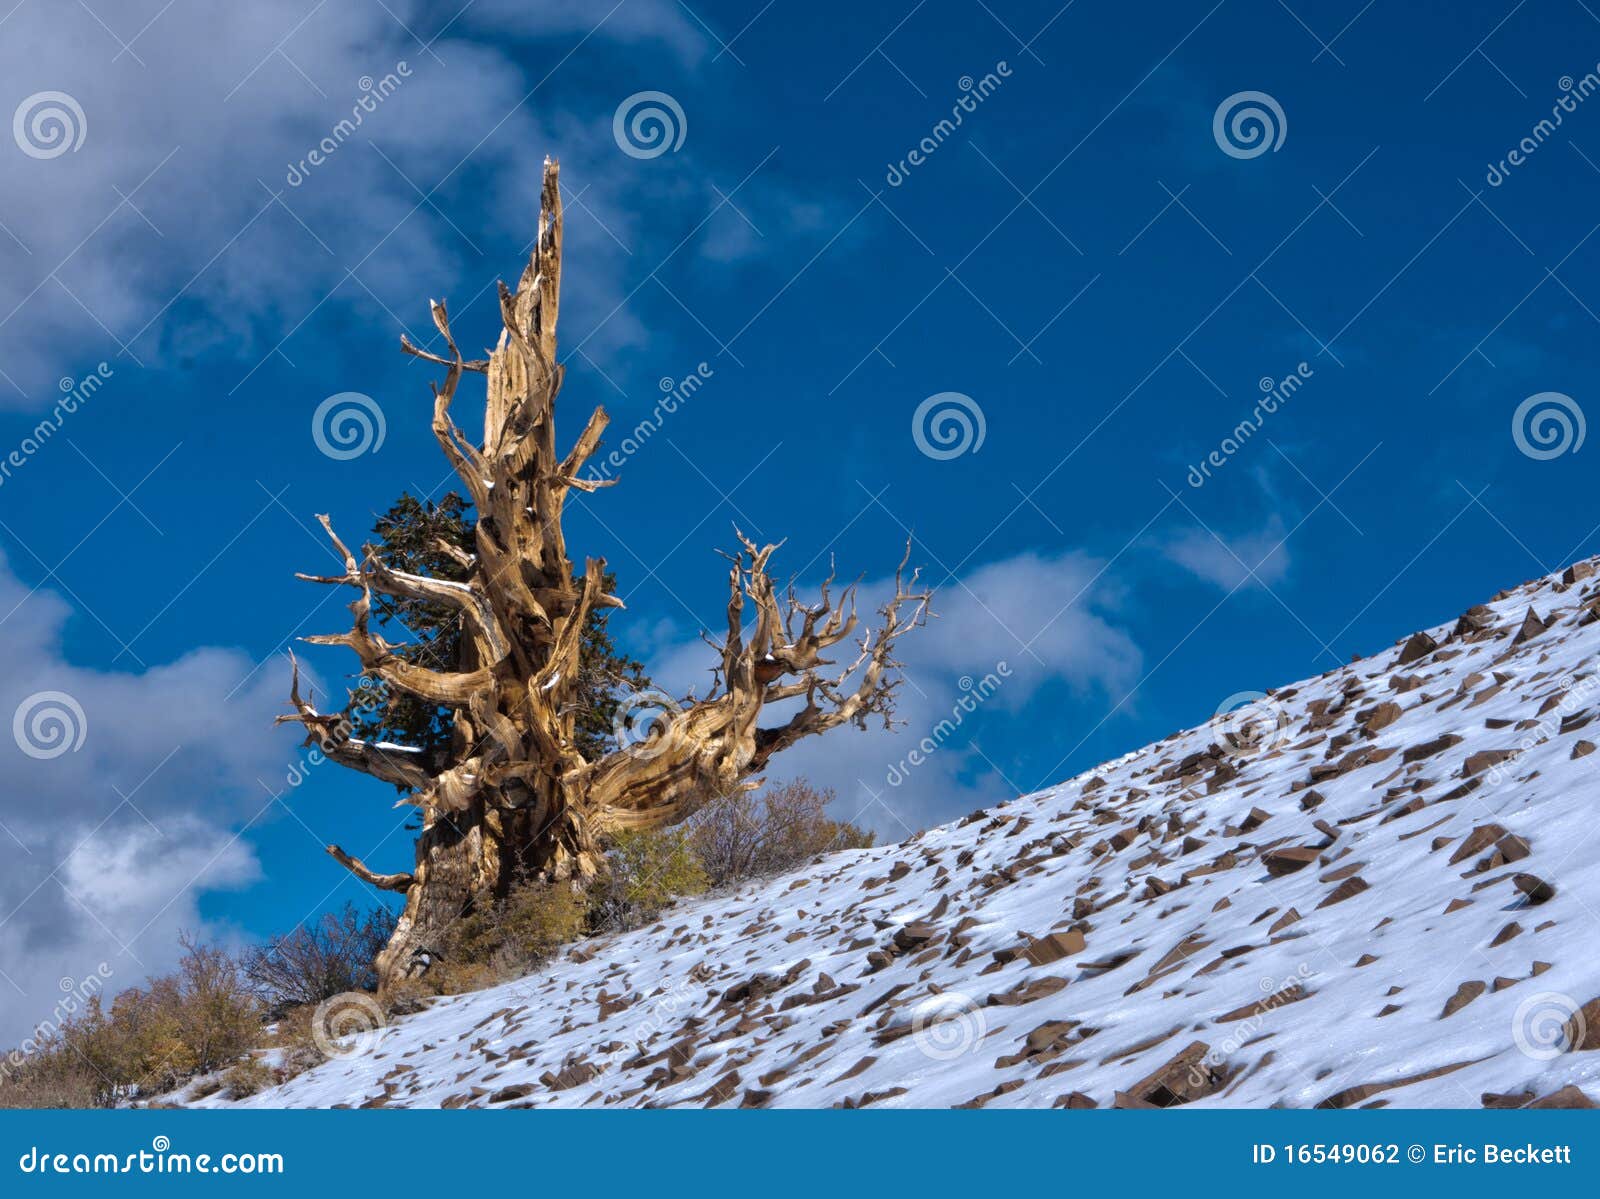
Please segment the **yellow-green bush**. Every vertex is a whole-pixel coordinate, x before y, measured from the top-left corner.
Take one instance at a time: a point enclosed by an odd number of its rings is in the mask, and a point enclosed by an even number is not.
[[[193,1075],[221,1069],[238,1059],[261,1036],[260,1007],[246,985],[236,961],[224,951],[184,936],[184,952],[176,972],[118,994],[107,1009],[98,995],[91,998],[84,1013],[65,1022],[0,1083],[0,1106],[74,1106],[109,1105],[133,1096],[146,1097],[173,1089]]]
[[[709,878],[686,833],[681,827],[660,830],[622,832],[613,839],[607,854],[608,873],[590,887],[590,925],[597,931],[621,931],[647,924],[679,897],[701,894],[709,888]]]
[[[223,1077],[230,1098],[236,1100],[245,1098],[277,1084],[277,1073],[258,1058],[252,1055],[243,1059],[227,1070]]]
[[[479,989],[521,974],[547,959],[558,947],[579,937],[585,929],[587,903],[582,889],[568,882],[529,882],[514,888],[502,900],[482,902],[453,927],[441,959],[427,972],[426,981],[437,992],[447,994]]]

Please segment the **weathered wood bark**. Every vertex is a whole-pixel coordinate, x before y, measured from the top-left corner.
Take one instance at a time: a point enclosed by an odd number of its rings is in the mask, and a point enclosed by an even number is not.
[[[681,702],[641,696],[640,708],[655,708],[647,732],[619,728],[620,748],[597,760],[587,760],[573,742],[578,658],[586,616],[597,607],[622,605],[604,591],[605,561],[589,558],[575,575],[562,532],[563,508],[572,491],[591,492],[615,482],[581,475],[609,421],[597,408],[566,455],[557,455],[553,414],[562,379],[555,338],[561,283],[562,217],[557,164],[546,160],[537,243],[515,291],[499,285],[502,331],[488,360],[465,361],[457,347],[444,303],[430,305],[446,354],[430,353],[402,338],[402,350],[445,368],[444,380],[434,387],[433,431],[476,508],[475,549],[464,584],[392,570],[369,545],[357,556],[319,516],[344,567],[340,575],[299,577],[356,589],[351,631],[304,640],[353,650],[366,676],[454,712],[453,742],[446,762],[429,761],[412,749],[351,739],[338,714],[323,714],[291,686],[292,716],[335,762],[399,786],[424,816],[412,873],[378,874],[334,845],[328,851],[365,882],[406,894],[405,909],[378,966],[385,985],[418,973],[440,952],[453,922],[522,879],[581,882],[603,869],[603,839],[614,831],[672,824],[712,798],[749,787],[773,755],[803,737],[876,716],[891,724],[896,639],[926,619],[929,597],[903,559],[875,630],[858,635],[855,584],[834,595],[831,576],[815,605],[802,604],[790,587],[781,599],[767,568],[774,545],[759,546],[742,535],[730,560],[727,623],[721,642],[707,637],[720,658],[710,696]],[[428,669],[405,659],[369,626],[374,594],[429,600],[459,610],[465,632],[462,660],[450,671]],[[487,376],[483,441],[469,442],[450,414],[460,381],[468,372]],[[842,668],[824,655],[840,643],[852,642],[853,656]],[[759,724],[764,708],[775,703],[784,716],[769,726]]]

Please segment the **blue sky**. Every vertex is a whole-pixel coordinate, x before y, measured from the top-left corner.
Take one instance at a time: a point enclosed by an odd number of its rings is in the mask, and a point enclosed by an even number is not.
[[[1318,673],[1598,547],[1582,448],[1538,459],[1520,451],[1512,419],[1525,398],[1550,391],[1591,406],[1600,306],[1600,99],[1571,99],[1559,126],[1535,131],[1600,63],[1600,19],[1583,3],[1078,3],[720,4],[268,0],[244,10],[158,1],[72,8],[24,0],[0,21],[5,102],[17,112],[0,182],[0,450],[23,446],[63,393],[105,363],[103,386],[0,480],[2,709],[60,691],[82,708],[83,744],[54,758],[13,754],[0,801],[0,967],[14,1034],[55,987],[108,959],[124,983],[168,963],[179,926],[248,939],[364,893],[319,847],[336,840],[381,870],[406,867],[411,849],[388,788],[325,766],[299,773],[296,737],[268,723],[284,701],[293,637],[344,628],[343,600],[291,576],[327,568],[316,512],[355,539],[402,489],[436,493],[448,475],[427,425],[429,368],[401,357],[397,338],[430,339],[425,300],[445,297],[466,347],[493,337],[495,278],[515,279],[532,233],[541,157],[559,155],[569,196],[561,417],[569,436],[603,402],[618,434],[647,418],[668,381],[702,370],[707,382],[568,522],[573,551],[607,555],[629,606],[612,627],[670,685],[703,681],[699,629],[719,621],[732,525],[785,544],[783,564],[816,581],[828,559],[880,581],[908,535],[938,592],[939,621],[906,646],[905,731],[896,739],[839,731],[786,764],[839,789],[839,811],[891,837],[1052,782],[1210,716],[1226,699]],[[345,460],[321,454],[311,432],[318,405],[341,391],[369,395],[384,418],[382,447]],[[920,452],[912,416],[938,393],[958,393],[983,416],[982,446],[949,458]],[[612,122],[638,92],[665,92],[681,112],[681,146],[650,158],[624,152]],[[1220,105],[1246,91],[1272,98],[1282,142],[1225,152],[1212,127]],[[1002,660],[1006,684],[897,787],[888,770]],[[1198,488],[1187,477],[1280,380],[1299,373],[1301,386]],[[363,97],[388,91],[320,164],[297,169]],[[28,118],[71,97],[69,150]],[[340,685],[349,664],[332,649],[306,655],[323,687]],[[967,82],[985,94],[948,129]],[[1525,138],[1535,148],[1487,178]]]

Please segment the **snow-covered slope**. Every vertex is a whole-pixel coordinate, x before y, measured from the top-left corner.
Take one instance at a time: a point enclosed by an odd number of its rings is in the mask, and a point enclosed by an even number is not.
[[[1582,562],[1564,575],[1534,581],[1372,658],[1270,694],[1238,712],[1157,743],[1054,788],[880,849],[829,855],[807,871],[672,909],[658,926],[584,945],[531,977],[437,1005],[347,1044],[351,1052],[246,1101],[249,1106],[960,1105],[1465,1106],[1521,1104],[1573,1084],[1600,1098],[1600,1053],[1562,1050],[1599,1041],[1600,971],[1600,787],[1595,784],[1600,705],[1600,579]]]

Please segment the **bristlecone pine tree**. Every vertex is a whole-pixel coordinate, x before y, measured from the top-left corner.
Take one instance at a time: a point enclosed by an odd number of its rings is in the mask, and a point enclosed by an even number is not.
[[[370,545],[355,555],[320,516],[345,570],[340,575],[300,577],[357,589],[350,632],[305,640],[354,650],[365,677],[452,713],[448,751],[431,755],[352,737],[342,713],[321,713],[300,693],[296,666],[290,717],[338,763],[399,786],[423,815],[412,871],[380,874],[335,845],[327,851],[366,883],[406,895],[394,934],[377,963],[385,987],[426,970],[455,920],[525,880],[582,882],[602,871],[608,834],[676,823],[713,798],[752,789],[773,755],[809,735],[876,717],[892,725],[896,640],[926,620],[929,595],[903,557],[876,627],[858,635],[854,584],[834,595],[831,575],[813,606],[801,602],[790,585],[781,596],[768,570],[776,545],[759,546],[742,534],[730,560],[727,626],[720,643],[706,637],[720,657],[709,696],[677,703],[641,702],[656,711],[647,737],[602,755],[586,756],[574,731],[575,690],[582,633],[590,612],[622,604],[605,590],[605,562],[591,557],[576,576],[562,534],[563,507],[573,490],[591,492],[612,482],[579,474],[601,441],[609,417],[597,408],[565,457],[557,454],[552,408],[563,378],[556,345],[563,228],[557,163],[545,161],[537,243],[514,293],[500,283],[501,334],[487,360],[463,359],[443,302],[430,305],[446,354],[435,354],[401,339],[404,352],[444,367],[443,384],[434,384],[433,432],[474,505],[475,554],[440,543],[463,577],[450,580],[395,570]],[[460,613],[465,633],[454,670],[429,669],[369,628],[375,594],[447,605]],[[470,443],[450,414],[459,383],[470,372],[487,376],[482,445]],[[848,663],[824,656],[849,640]],[[776,703],[779,714],[763,726],[763,709]]]

